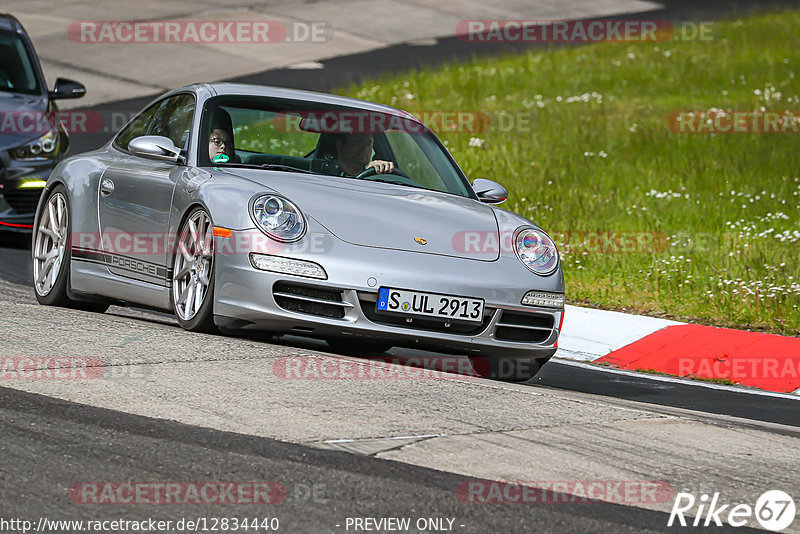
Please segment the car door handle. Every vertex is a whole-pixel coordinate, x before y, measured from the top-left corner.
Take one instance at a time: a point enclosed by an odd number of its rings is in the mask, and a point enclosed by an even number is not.
[[[112,194],[114,190],[114,182],[109,179],[102,179],[100,187],[100,191],[102,196],[106,197]]]

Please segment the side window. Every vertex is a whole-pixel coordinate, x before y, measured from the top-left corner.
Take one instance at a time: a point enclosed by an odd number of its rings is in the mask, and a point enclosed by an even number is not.
[[[128,150],[128,144],[135,138],[140,136],[147,135],[148,130],[153,117],[158,109],[163,104],[160,102],[149,107],[123,130],[116,139],[116,144],[124,150]]]
[[[162,102],[152,121],[147,135],[157,135],[166,137],[172,140],[175,146],[179,148],[185,148],[190,134],[195,106],[194,96],[187,94],[173,96]]]
[[[131,140],[143,135],[159,135],[170,138],[177,148],[185,148],[189,136],[195,104],[194,97],[190,95],[177,95],[168,99],[156,103],[148,108],[119,134],[116,142],[119,147],[126,151]]]

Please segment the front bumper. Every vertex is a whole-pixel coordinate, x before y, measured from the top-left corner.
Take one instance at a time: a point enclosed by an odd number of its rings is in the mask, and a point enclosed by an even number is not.
[[[0,162],[0,231],[31,232],[39,199],[52,170],[56,166],[57,160],[31,161],[15,161],[5,155]]]
[[[220,247],[224,240],[217,240],[214,316],[218,326],[234,329],[255,330],[319,337],[346,337],[388,341],[395,345],[471,355],[548,358],[555,352],[563,310],[521,305],[522,296],[529,290],[563,292],[563,279],[560,270],[547,278],[531,274],[512,254],[491,262],[429,254],[391,250],[349,244],[327,235],[321,250],[311,251],[300,245],[281,245],[273,243],[269,252],[280,256],[313,261],[323,266],[328,275],[327,281],[258,270],[252,266],[246,249],[227,253]],[[376,313],[375,304],[380,286],[483,299],[486,303],[483,324],[446,323],[443,319],[414,319]],[[236,240],[238,235],[259,231],[234,232],[231,239]]]

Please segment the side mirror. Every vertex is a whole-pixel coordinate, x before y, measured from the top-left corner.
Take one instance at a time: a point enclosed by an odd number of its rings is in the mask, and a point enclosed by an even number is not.
[[[177,164],[181,158],[180,151],[169,138],[161,136],[140,136],[130,141],[128,145],[128,150],[134,155],[155,160],[173,163]]]
[[[84,85],[78,82],[64,78],[57,78],[53,91],[48,92],[51,99],[64,99],[79,98],[84,96],[86,92],[86,89]]]
[[[480,201],[489,204],[498,204],[507,200],[508,196],[507,190],[500,184],[491,180],[479,178],[472,183],[472,186]]]

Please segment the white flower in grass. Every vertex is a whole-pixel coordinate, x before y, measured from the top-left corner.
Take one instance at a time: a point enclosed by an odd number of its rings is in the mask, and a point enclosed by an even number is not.
[[[470,147],[475,147],[479,148],[482,147],[485,142],[483,138],[481,138],[474,137],[469,140],[468,145]]]

